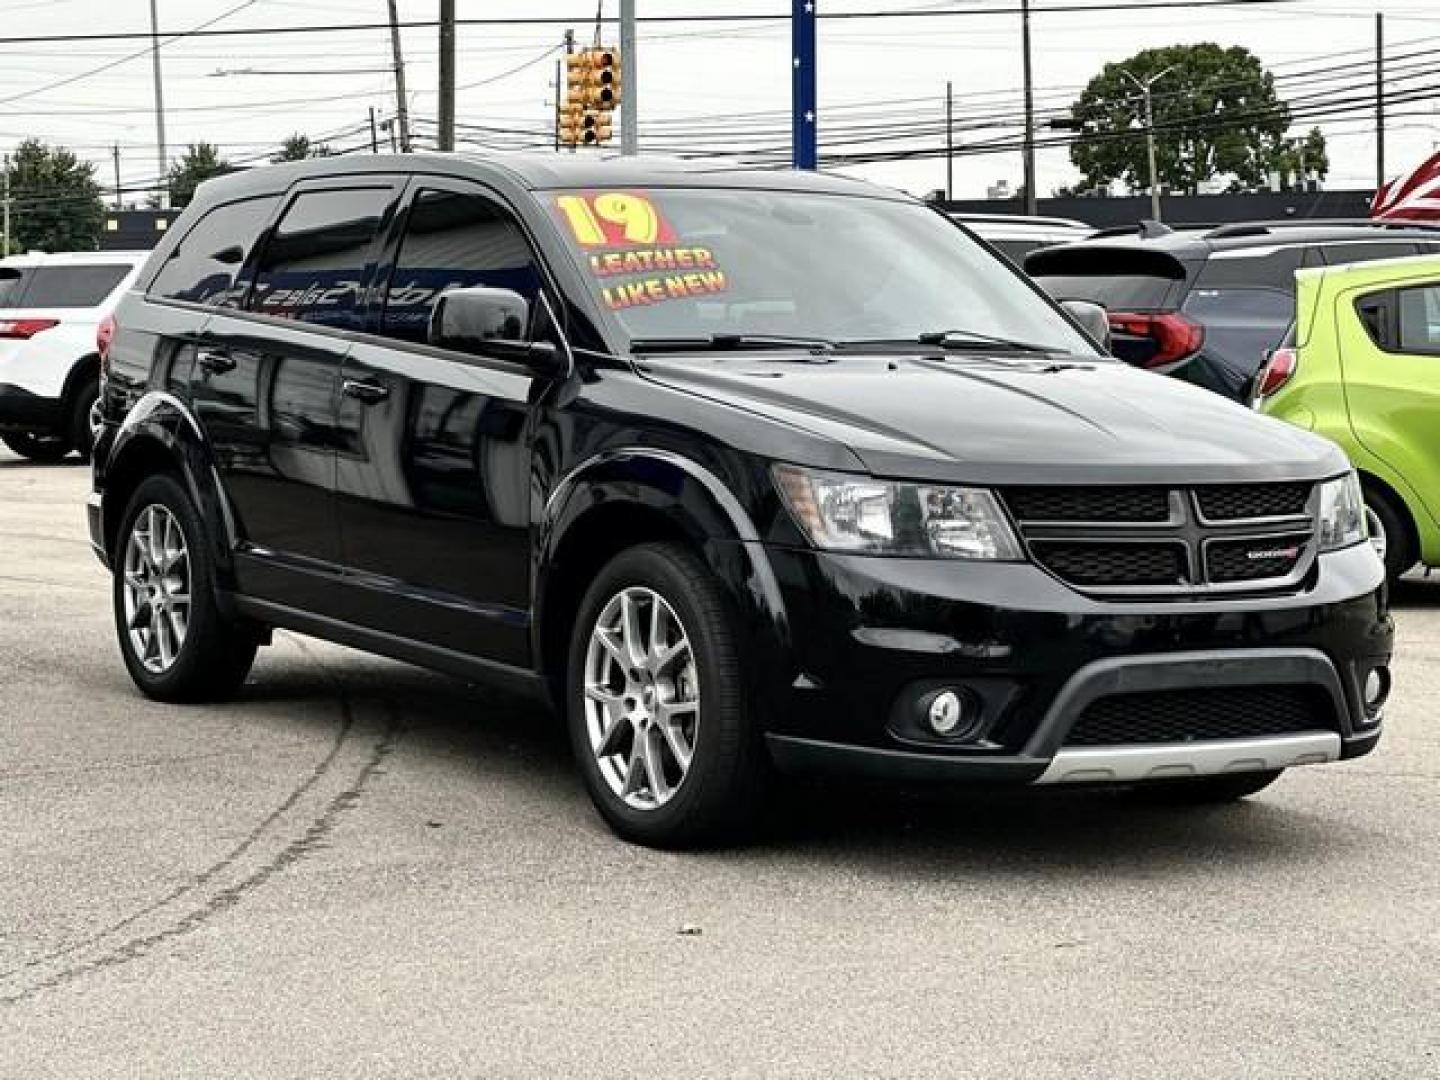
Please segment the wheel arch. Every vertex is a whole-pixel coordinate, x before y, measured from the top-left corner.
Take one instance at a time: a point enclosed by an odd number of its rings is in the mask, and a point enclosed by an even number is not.
[[[149,476],[164,472],[178,476],[197,508],[208,533],[207,539],[221,585],[233,586],[231,553],[235,543],[235,529],[203,431],[185,404],[170,394],[155,391],[145,396],[129,411],[105,458],[101,488],[104,549],[113,562],[122,516],[135,490]]]
[[[646,542],[673,542],[693,549],[711,567],[734,605],[745,638],[755,643],[754,655],[768,665],[787,655],[787,622],[778,585],[752,520],[731,491],[713,472],[691,459],[662,450],[643,448],[600,454],[573,470],[551,494],[540,526],[535,569],[535,595],[532,646],[538,670],[556,707],[562,706],[571,631],[585,592],[601,568],[624,549]]]
[[[1417,558],[1425,556],[1424,539],[1421,534],[1421,522],[1425,519],[1417,515],[1417,508],[1398,487],[1374,471],[1359,465],[1357,472],[1363,490],[1374,491],[1387,501],[1402,517],[1408,541]]]
[[[89,353],[78,360],[72,367],[66,378],[62,392],[62,398],[68,410],[74,401],[74,397],[87,382],[98,379],[100,374],[100,359],[97,353]]]

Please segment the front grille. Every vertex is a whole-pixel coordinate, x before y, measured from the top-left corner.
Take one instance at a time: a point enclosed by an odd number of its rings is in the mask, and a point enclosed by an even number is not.
[[[1021,521],[1044,522],[1163,522],[1169,519],[1169,490],[1157,487],[1036,487],[1008,488],[1002,494],[1013,515]]]
[[[1277,685],[1273,686],[1200,688],[1177,691],[1146,692],[1107,696],[1090,703],[1064,739],[1067,746],[1104,746],[1221,740],[1280,735],[1317,729],[1334,730],[1336,717],[1329,697],[1320,686]]]
[[[1195,496],[1205,519],[1212,521],[1227,521],[1304,515],[1313,484],[1304,483],[1270,483],[1199,487],[1195,489]]]
[[[1313,525],[1308,512],[1313,485],[1309,481],[1168,488],[1145,485],[1119,486],[1016,486],[999,490],[1033,560],[1077,589],[1125,596],[1193,593],[1223,587],[1231,590],[1296,587],[1314,562]],[[1277,537],[1273,518],[1298,518],[1293,529]]]
[[[1213,541],[1206,548],[1207,571],[1211,581],[1221,583],[1252,581],[1284,577],[1290,574],[1305,555],[1310,538],[1308,534],[1295,534],[1284,537]]]
[[[1173,587],[1184,583],[1186,566],[1184,547],[1176,543],[1079,543],[1038,541],[1031,544],[1033,553],[1040,562],[1063,579],[1082,586],[1138,586]]]

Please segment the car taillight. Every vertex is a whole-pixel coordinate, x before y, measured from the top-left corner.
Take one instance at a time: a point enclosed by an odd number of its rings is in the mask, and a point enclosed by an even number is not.
[[[1202,325],[1180,313],[1137,313],[1111,312],[1108,317],[1112,330],[1149,339],[1154,342],[1155,352],[1145,359],[1142,366],[1150,368],[1162,367],[1185,358],[1198,351],[1203,344],[1205,333]]]
[[[116,331],[117,325],[113,315],[107,315],[99,322],[96,333],[96,342],[97,350],[100,360],[102,372],[108,373],[110,347]]]
[[[59,320],[36,318],[34,319],[6,319],[0,320],[0,338],[19,339],[28,339],[40,332],[59,325]]]
[[[1277,391],[1292,378],[1298,366],[1298,355],[1295,349],[1287,347],[1274,349],[1256,381],[1255,396],[1261,398],[1270,396]]]

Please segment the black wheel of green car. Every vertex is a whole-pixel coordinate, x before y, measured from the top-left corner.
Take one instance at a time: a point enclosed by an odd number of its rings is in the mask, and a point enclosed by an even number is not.
[[[10,432],[0,435],[0,440],[15,453],[29,460],[41,463],[55,463],[63,459],[71,450],[70,442],[64,437],[56,435],[45,435],[28,432]]]
[[[1372,542],[1385,564],[1387,579],[1393,582],[1414,566],[1419,557],[1414,529],[1408,513],[1389,495],[1372,486],[1365,486],[1364,493],[1367,522]]]
[[[688,549],[674,544],[646,544],[622,552],[601,570],[582,601],[572,636],[568,672],[568,722],[574,753],[593,801],[611,828],[626,840],[657,847],[686,847],[737,839],[762,806],[768,762],[746,698],[741,646],[728,601],[708,567]]]
[[[1157,804],[1174,805],[1199,805],[1232,802],[1254,795],[1274,783],[1282,774],[1283,769],[1185,778],[1152,782],[1135,788],[1135,793],[1145,801]]]
[[[214,568],[199,515],[179,479],[163,473],[141,482],[123,516],[113,557],[113,605],[120,648],[131,677],[146,696],[171,703],[226,700],[242,685],[256,654],[258,639],[251,628],[226,618],[217,606]]]
[[[98,403],[99,391],[98,380],[91,379],[78,387],[71,401],[69,425],[69,441],[72,447],[83,460],[89,460],[94,444],[94,414]]]

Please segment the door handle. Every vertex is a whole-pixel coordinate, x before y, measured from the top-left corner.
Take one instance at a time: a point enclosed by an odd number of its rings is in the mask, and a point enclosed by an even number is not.
[[[377,403],[389,397],[390,392],[389,388],[381,384],[366,380],[353,380],[347,379],[342,381],[342,390],[345,395],[367,404]]]
[[[200,350],[197,355],[197,362],[204,371],[216,375],[228,373],[236,367],[236,361],[228,352],[209,350]]]

